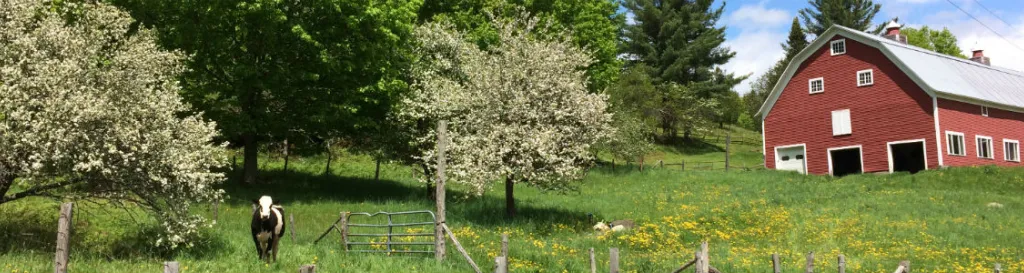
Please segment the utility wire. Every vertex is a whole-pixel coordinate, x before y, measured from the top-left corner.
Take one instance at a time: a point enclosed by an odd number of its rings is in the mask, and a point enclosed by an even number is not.
[[[998,15],[991,10],[989,9],[980,2],[978,0],[974,0],[975,4],[976,3],[985,10],[987,11],[999,20],[1001,21],[1008,26],[1012,28],[1014,26],[1003,19]]]
[[[959,6],[955,4],[952,0],[947,0],[948,4],[949,3],[974,20],[1001,38],[1009,44],[1013,46],[1023,53],[1024,53],[1024,49],[1012,42],[996,31]]]

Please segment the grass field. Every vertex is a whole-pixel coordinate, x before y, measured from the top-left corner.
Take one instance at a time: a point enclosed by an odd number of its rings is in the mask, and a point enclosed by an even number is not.
[[[476,197],[458,184],[449,189],[447,221],[480,266],[489,269],[500,247],[500,233],[511,232],[510,252],[512,272],[583,272],[589,270],[588,248],[596,248],[600,271],[606,271],[608,247],[620,247],[624,272],[668,272],[691,258],[700,240],[710,240],[712,265],[726,272],[770,272],[769,254],[780,253],[788,272],[798,272],[808,251],[815,251],[819,268],[835,268],[835,255],[846,254],[849,272],[891,272],[900,260],[910,259],[914,272],[991,272],[991,265],[1002,262],[1005,272],[1024,272],[1024,170],[987,167],[928,171],[913,175],[864,175],[836,178],[767,171],[685,171],[652,168],[642,173],[620,167],[613,171],[607,168],[592,170],[577,192],[549,193],[526,187],[515,188],[521,216],[511,221],[503,219],[503,193],[498,187]],[[339,211],[375,212],[433,209],[424,187],[413,179],[409,167],[384,165],[380,181],[373,181],[373,165],[368,158],[348,155],[337,160],[332,175],[322,176],[324,158],[293,159],[291,173],[282,173],[280,160],[267,163],[262,184],[248,187],[226,186],[231,199],[221,206],[219,223],[192,249],[169,252],[148,247],[153,228],[128,221],[125,212],[105,211],[95,205],[80,203],[75,221],[70,272],[159,272],[163,260],[180,260],[185,272],[294,272],[303,264],[317,263],[319,272],[470,272],[468,266],[449,243],[449,259],[437,264],[431,255],[394,255],[343,253],[334,236],[315,246],[311,242],[336,219]],[[57,202],[32,199],[3,205],[0,211],[0,272],[52,272],[54,230],[56,226]],[[296,215],[297,241],[283,241],[278,263],[267,264],[257,261],[249,230],[250,199],[269,193],[284,204],[287,212]],[[593,233],[586,214],[593,213],[597,219],[635,219],[639,227],[629,232],[603,235]],[[674,148],[662,148],[665,157],[691,158],[716,157],[715,152],[672,152]],[[1003,204],[1001,209],[987,206],[991,202]]]

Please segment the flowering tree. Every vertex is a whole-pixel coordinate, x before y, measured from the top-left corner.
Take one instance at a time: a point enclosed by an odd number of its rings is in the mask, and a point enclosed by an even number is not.
[[[186,243],[204,222],[203,218],[189,213],[190,203],[220,199],[222,192],[211,187],[223,177],[211,170],[225,163],[223,147],[211,143],[216,133],[214,123],[183,114],[189,107],[181,102],[176,76],[182,71],[183,54],[158,49],[152,30],[134,29],[129,15],[107,4],[48,3],[36,0],[0,0],[0,205],[26,197],[39,196],[61,199],[104,199],[121,208],[140,207],[151,212],[166,227],[167,235],[156,243],[175,247]]]
[[[538,31],[537,20],[524,14],[512,19],[493,19],[500,43],[484,51],[467,41],[465,34],[446,24],[428,23],[415,30],[421,58],[414,66],[412,91],[402,107],[399,116],[422,130],[415,141],[426,148],[420,160],[433,163],[435,152],[430,144],[436,139],[432,126],[421,126],[440,120],[449,120],[448,168],[454,181],[473,185],[480,194],[491,182],[505,180],[507,213],[510,217],[515,215],[513,183],[524,183],[546,189],[562,189],[581,176],[583,168],[590,162],[592,146],[614,133],[610,125],[611,115],[606,110],[605,95],[587,93],[585,69],[592,61],[590,54],[568,42],[569,33],[550,31]],[[542,38],[534,33],[556,33]]]

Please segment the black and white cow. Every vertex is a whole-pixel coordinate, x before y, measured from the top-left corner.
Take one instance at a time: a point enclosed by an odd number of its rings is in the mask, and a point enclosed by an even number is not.
[[[255,243],[260,259],[269,261],[272,257],[275,262],[277,257],[278,249],[278,245],[285,231],[285,222],[283,217],[284,213],[283,207],[275,204],[270,196],[263,196],[254,202],[255,208],[253,212],[251,227],[253,239]]]

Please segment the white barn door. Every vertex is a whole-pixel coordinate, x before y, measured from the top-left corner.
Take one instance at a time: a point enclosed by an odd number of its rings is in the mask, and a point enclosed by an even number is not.
[[[776,169],[781,170],[796,171],[802,174],[806,173],[806,168],[805,147],[802,145],[798,146],[780,147],[776,148]]]

